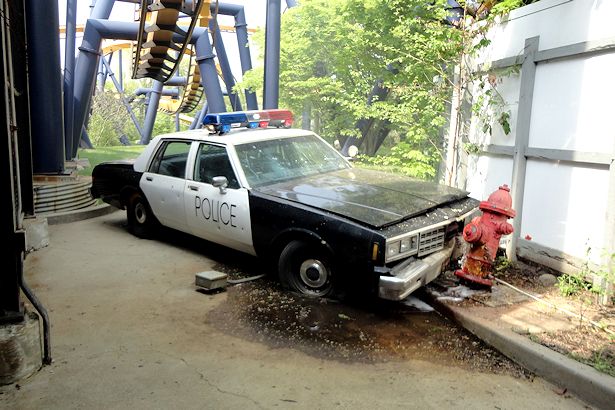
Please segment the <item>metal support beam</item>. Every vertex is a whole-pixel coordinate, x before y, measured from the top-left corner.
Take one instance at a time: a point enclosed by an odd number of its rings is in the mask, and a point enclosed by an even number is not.
[[[88,21],[85,26],[82,43],[79,49],[80,51],[76,61],[75,68],[74,102],[73,123],[73,143],[71,157],[77,156],[76,155],[79,144],[79,139],[75,136],[80,135],[85,122],[86,114],[90,101],[93,83],[95,79],[102,37],[96,27]],[[91,16],[92,19],[108,19],[110,14],[115,0],[98,0],[93,8]]]
[[[143,131],[139,144],[144,145],[148,144],[151,139],[154,125],[157,113],[159,102],[163,87],[163,83],[154,79],[153,82],[152,90],[149,94],[149,101],[144,121],[143,127]]]
[[[66,9],[65,53],[64,76],[64,133],[65,159],[69,160],[72,151],[73,127],[72,129],[74,100],[71,96],[73,95],[74,79],[75,53],[76,31],[76,20],[77,0],[67,0]]]
[[[215,49],[225,85],[233,111],[240,111],[242,110],[240,98],[233,90],[235,83],[220,30],[216,20],[211,19],[209,23],[209,29],[212,35]]]
[[[180,127],[179,112],[177,112],[176,114],[175,112],[174,119],[175,127],[175,131],[178,132],[180,131]]]
[[[28,45],[28,72],[31,112],[36,114],[36,121],[32,121],[31,126],[33,168],[35,173],[48,173],[55,174],[64,172],[64,133],[62,91],[62,81],[60,65],[58,3],[50,1],[43,8],[38,0],[26,0],[26,9]]]
[[[123,93],[123,58],[122,49],[118,50],[118,74],[119,72],[118,80],[120,87]]]
[[[226,108],[222,91],[220,85],[214,60],[215,56],[213,52],[209,37],[208,35],[201,35],[196,42],[195,48],[196,52],[196,60],[199,65],[202,83],[210,111],[215,113],[226,112]]]
[[[517,214],[513,221],[514,232],[511,236],[510,241],[507,247],[507,255],[510,260],[516,260],[516,251],[521,227],[523,207],[523,200],[525,183],[527,159],[525,153],[528,148],[532,107],[536,68],[535,57],[538,50],[539,42],[539,37],[534,37],[525,40],[524,56],[521,71],[521,80],[516,129],[515,144],[513,159],[513,167],[511,189],[511,193],[513,201],[512,206],[516,210]]]
[[[263,95],[263,109],[274,109],[278,108],[279,94],[279,75],[280,53],[280,48],[281,0],[267,0],[266,18],[264,76]]]
[[[212,2],[210,6],[210,10],[213,14],[216,10],[216,6],[219,14],[233,16],[235,20],[235,30],[237,39],[241,68],[243,74],[252,69],[252,63],[249,45],[247,27],[244,8],[243,6],[239,5],[224,3],[216,3]],[[252,110],[258,110],[258,105],[255,92],[245,90],[245,93],[247,109]]]
[[[187,83],[187,77],[179,76],[174,76],[168,80],[163,84],[166,86],[185,86]]]

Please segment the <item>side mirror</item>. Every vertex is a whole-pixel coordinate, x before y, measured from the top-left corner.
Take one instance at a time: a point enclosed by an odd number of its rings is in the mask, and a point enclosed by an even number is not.
[[[224,176],[217,176],[212,178],[212,185],[219,188],[221,194],[225,194],[226,193],[226,189],[228,185],[228,181],[226,177]]]

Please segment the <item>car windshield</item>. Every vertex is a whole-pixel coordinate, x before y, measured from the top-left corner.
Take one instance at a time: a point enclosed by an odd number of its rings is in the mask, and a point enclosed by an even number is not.
[[[247,180],[252,187],[256,187],[296,178],[348,168],[351,166],[329,145],[313,134],[296,137],[254,142],[237,145],[236,150]]]

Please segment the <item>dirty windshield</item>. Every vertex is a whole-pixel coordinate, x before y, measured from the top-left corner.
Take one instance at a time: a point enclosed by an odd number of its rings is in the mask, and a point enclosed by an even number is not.
[[[333,148],[314,135],[307,135],[297,137],[263,141],[253,142],[236,146],[236,150],[242,167],[250,185],[254,187],[265,185],[305,176],[328,172],[341,169],[349,168],[350,166]]]

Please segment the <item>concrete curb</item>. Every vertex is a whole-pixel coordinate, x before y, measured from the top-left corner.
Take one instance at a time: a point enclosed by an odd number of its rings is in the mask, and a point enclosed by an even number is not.
[[[440,312],[454,320],[476,336],[522,366],[543,378],[559,386],[567,389],[589,404],[602,408],[610,408],[615,402],[615,378],[599,372],[591,367],[576,361],[534,342],[527,338],[514,332],[510,329],[499,326],[492,322],[472,315],[462,308],[441,302],[430,296],[434,305]]]
[[[118,209],[107,204],[105,204],[83,209],[57,213],[45,215],[41,215],[42,217],[46,217],[49,225],[53,225],[74,222],[105,215],[117,211]]]

